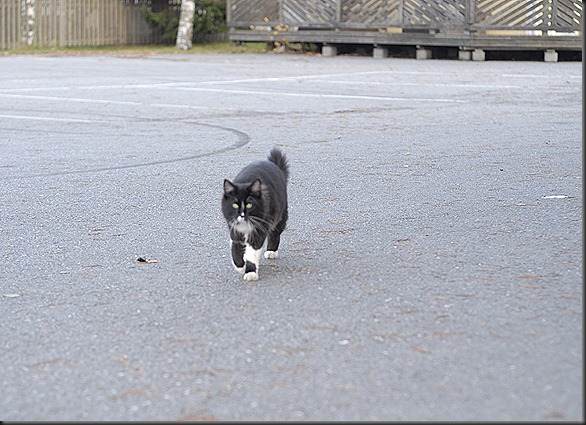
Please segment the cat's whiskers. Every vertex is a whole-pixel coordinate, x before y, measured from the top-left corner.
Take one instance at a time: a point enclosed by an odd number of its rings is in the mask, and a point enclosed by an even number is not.
[[[270,222],[259,217],[255,216],[251,216],[247,218],[256,228],[260,228],[264,233],[268,233],[270,229],[272,226]]]

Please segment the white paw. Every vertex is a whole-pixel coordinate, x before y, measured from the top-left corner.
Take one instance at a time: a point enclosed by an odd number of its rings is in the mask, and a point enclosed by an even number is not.
[[[277,259],[278,257],[278,251],[267,251],[264,253],[264,257],[267,259]]]
[[[257,272],[249,272],[244,274],[244,280],[249,281],[254,281],[258,280],[258,276]]]
[[[233,265],[236,271],[240,273],[240,274],[244,274],[245,273],[245,269],[244,265],[243,267],[237,267],[234,263]]]

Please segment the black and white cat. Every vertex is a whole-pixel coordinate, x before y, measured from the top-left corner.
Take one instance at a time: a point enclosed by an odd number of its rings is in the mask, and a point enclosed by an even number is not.
[[[264,255],[268,260],[277,258],[281,234],[286,226],[288,217],[287,184],[289,173],[289,167],[287,159],[281,150],[273,147],[268,156],[268,160],[253,162],[243,168],[233,180],[224,179],[224,192],[222,202],[222,210],[230,231],[232,261],[235,268],[244,275],[244,279],[248,281],[257,280],[262,246],[267,239],[267,246]]]

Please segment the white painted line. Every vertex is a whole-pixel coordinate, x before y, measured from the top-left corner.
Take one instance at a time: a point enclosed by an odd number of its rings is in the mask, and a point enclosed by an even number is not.
[[[318,74],[304,75],[280,77],[274,77],[252,78],[245,79],[225,80],[221,81],[217,80],[213,81],[207,81],[196,83],[197,84],[208,84],[212,85],[217,84],[237,84],[244,83],[267,82],[279,82],[293,80],[293,81],[300,80],[322,79],[326,78],[341,77],[347,76],[351,77],[355,77],[359,75],[372,75],[388,73],[390,71],[365,71],[361,72],[345,73],[323,74]]]
[[[546,79],[554,79],[552,78],[558,79],[563,78],[582,79],[582,77],[578,75],[560,75],[555,73],[549,74],[542,74],[535,75],[531,74],[501,74],[502,77],[506,77],[521,78],[523,79],[528,78],[532,78],[541,80]]]
[[[372,83],[402,85],[428,85],[446,87],[467,87],[480,88],[484,87],[511,88],[520,88],[518,85],[485,84],[447,83],[436,84],[428,82],[391,82],[359,81],[355,77],[376,75],[429,76],[444,76],[450,74],[457,78],[461,77],[459,72],[413,71],[378,70],[380,71],[366,71],[346,73],[315,74],[274,77],[252,78],[225,80],[193,81],[189,82],[181,81],[161,83],[138,84],[99,85],[42,87],[8,88],[1,88],[0,91],[5,93],[64,90],[101,90],[150,89],[184,87],[206,85],[218,85],[293,81],[308,80],[319,81],[323,80],[328,83],[333,83],[332,78],[352,77],[353,81],[336,80],[341,83],[358,84],[368,84]],[[533,78],[543,80],[544,78],[559,79],[558,75],[510,74],[475,73],[476,76],[485,75],[491,78],[505,77],[522,78]],[[582,79],[580,75],[568,75],[563,78]]]
[[[203,85],[212,85],[233,84],[261,82],[280,82],[290,80],[295,80],[319,78],[327,78],[331,76],[338,76],[355,75],[353,74],[321,74],[317,75],[309,75],[282,77],[252,78],[248,79],[224,80],[197,81],[187,82],[151,83],[153,84],[128,84],[106,85],[59,86],[47,87],[3,88],[0,92],[13,93],[18,92],[51,91],[57,90],[61,91],[80,90],[103,90],[112,89],[116,90],[133,89],[153,89]]]
[[[173,104],[166,104],[150,103],[127,101],[111,100],[97,99],[77,98],[53,96],[30,95],[20,94],[16,94],[0,93],[0,97],[18,98],[40,100],[53,100],[63,102],[67,101],[69,102],[92,103],[111,104],[115,104],[127,106],[153,106],[170,107],[186,109],[209,109],[208,107],[200,106],[181,105]]]
[[[195,83],[176,82],[171,83],[138,84],[97,85],[66,86],[38,87],[8,88],[0,88],[0,92],[9,93],[45,91],[63,91],[86,90],[102,90],[113,89],[117,90],[130,89],[139,89],[162,88],[193,84]]]
[[[52,121],[64,122],[83,123],[112,123],[108,121],[92,120],[81,119],[69,118],[47,117],[36,116],[14,115],[0,114],[0,118],[11,119],[23,120]]]
[[[449,103],[468,103],[468,101],[452,99],[430,98],[415,98],[399,97],[337,94],[317,93],[302,93],[261,91],[247,90],[235,90],[206,88],[186,87],[181,90],[222,93],[225,94],[235,94],[256,95],[276,97],[280,96],[343,99],[386,101],[428,102]],[[172,104],[150,103],[127,101],[63,97],[17,94],[0,93],[0,97],[55,101],[64,102],[96,103],[101,104],[113,104],[129,106],[143,106],[170,108],[180,109],[228,110],[240,110],[242,109],[227,107],[214,107]]]
[[[455,103],[468,103],[468,101],[452,99],[426,98],[415,98],[399,97],[379,96],[357,95],[331,94],[323,93],[305,93],[283,92],[260,91],[250,90],[236,90],[188,87],[182,90],[195,91],[214,92],[226,94],[235,94],[256,95],[276,97],[282,96],[299,97],[333,98],[338,99],[372,100],[389,101],[423,102]]]
[[[527,88],[517,85],[488,84],[456,83],[458,84],[440,83],[405,82],[366,81],[335,80],[312,80],[311,83],[328,84],[350,85],[354,86],[359,85],[367,86],[371,85],[384,86],[413,86],[422,87],[426,86],[452,88],[475,88],[500,89],[504,88],[511,89],[516,89]]]
[[[0,97],[23,99],[42,100],[49,101],[68,102],[112,105],[151,107],[182,109],[190,110],[191,109],[201,110],[234,111],[242,111],[238,108],[226,107],[215,107],[177,104],[157,103],[152,103],[99,99],[79,98],[70,97],[48,96],[24,94],[18,94],[0,93]],[[259,112],[270,112],[267,110],[256,110]]]
[[[415,86],[419,87],[426,86],[451,88],[455,87],[470,88],[489,88],[493,89],[504,88],[526,88],[518,85],[488,84],[448,83],[418,82],[379,81],[336,80],[328,79],[329,75],[316,75],[314,76],[276,77],[252,79],[226,80],[191,82],[164,83],[150,84],[135,84],[84,86],[51,87],[0,89],[0,94],[4,93],[9,94],[13,93],[51,91],[59,91],[63,92],[79,90],[127,90],[136,89],[199,88],[196,86],[225,85],[251,83],[263,83],[272,82],[295,81],[303,80],[307,82],[334,85],[370,85],[393,86]],[[347,74],[338,74],[330,76],[344,76]]]

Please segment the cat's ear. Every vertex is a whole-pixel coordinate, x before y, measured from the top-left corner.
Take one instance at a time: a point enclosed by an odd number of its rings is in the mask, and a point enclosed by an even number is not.
[[[234,192],[235,188],[235,187],[229,180],[225,179],[224,182],[224,193],[227,194],[231,194]]]
[[[253,181],[250,187],[251,192],[252,196],[259,197],[260,197],[261,193],[261,189],[262,185],[260,180],[259,179],[255,179],[257,180]]]

